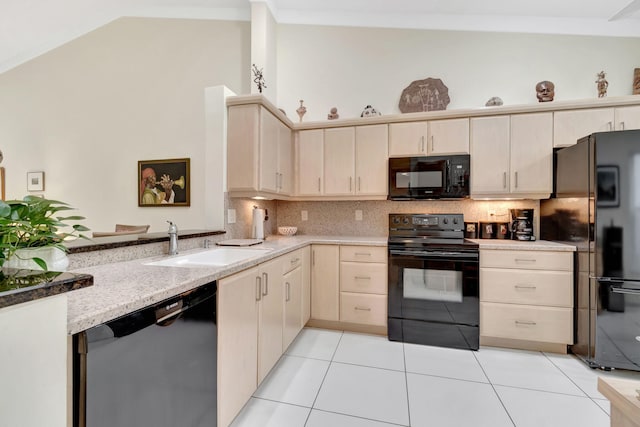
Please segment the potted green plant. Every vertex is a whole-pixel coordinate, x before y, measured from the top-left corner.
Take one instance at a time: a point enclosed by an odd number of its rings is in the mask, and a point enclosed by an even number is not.
[[[79,216],[57,216],[59,212],[69,211],[73,209],[66,203],[34,196],[26,196],[21,200],[0,201],[0,267],[41,269],[47,271],[50,267],[59,271],[66,269],[68,262],[66,255],[67,249],[62,242],[68,237],[87,238],[81,232],[90,230],[81,224],[68,224],[64,221],[78,221],[86,218]],[[60,231],[61,227],[67,231]]]

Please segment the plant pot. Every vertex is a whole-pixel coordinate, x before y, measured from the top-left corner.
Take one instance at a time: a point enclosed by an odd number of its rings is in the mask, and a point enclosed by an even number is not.
[[[69,260],[66,252],[56,247],[38,247],[36,248],[26,248],[18,249],[11,258],[5,261],[3,267],[8,268],[20,269],[43,270],[32,258],[40,258],[46,262],[48,271],[66,271],[69,264]]]

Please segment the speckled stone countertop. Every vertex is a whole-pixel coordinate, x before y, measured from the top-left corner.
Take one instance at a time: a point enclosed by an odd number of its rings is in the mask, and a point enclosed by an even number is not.
[[[168,258],[168,256],[157,256],[78,269],[76,272],[93,275],[93,286],[68,293],[68,334],[74,334],[166,299],[178,294],[246,269],[310,244],[332,244],[382,246],[387,246],[387,237],[302,236],[289,237],[269,236],[263,244],[248,247],[267,249],[263,255],[222,267],[169,267],[146,264]],[[201,252],[208,249],[195,249],[181,252],[178,256]]]
[[[567,251],[572,252],[576,251],[576,247],[571,245],[548,241],[541,240],[533,241],[503,240],[499,239],[468,239],[479,244],[479,249],[498,250],[520,250],[543,251]]]
[[[84,288],[92,286],[93,282],[93,277],[86,274],[81,274],[27,270],[2,269],[0,272],[0,309],[6,307]]]

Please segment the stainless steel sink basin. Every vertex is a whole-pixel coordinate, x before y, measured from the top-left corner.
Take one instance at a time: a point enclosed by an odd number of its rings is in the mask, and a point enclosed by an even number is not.
[[[161,260],[147,263],[145,265],[167,266],[174,267],[217,267],[226,266],[235,263],[253,258],[262,256],[273,249],[267,248],[216,248],[213,249],[181,256],[176,256]]]

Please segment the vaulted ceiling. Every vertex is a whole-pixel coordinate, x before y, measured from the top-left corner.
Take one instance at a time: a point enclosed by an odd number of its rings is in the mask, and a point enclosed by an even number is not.
[[[0,5],[0,73],[122,16],[250,20],[250,1],[267,1],[278,23],[450,30],[516,32],[631,37],[640,37],[640,0],[537,0],[533,1],[513,0],[55,0],[1,0]]]

